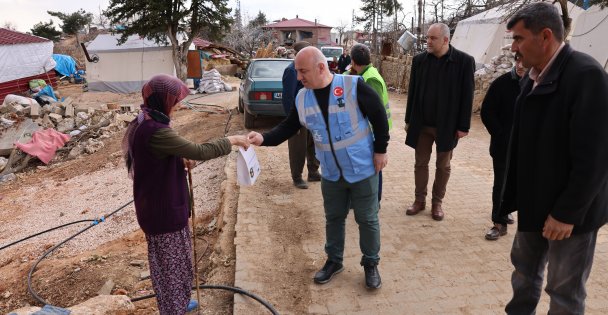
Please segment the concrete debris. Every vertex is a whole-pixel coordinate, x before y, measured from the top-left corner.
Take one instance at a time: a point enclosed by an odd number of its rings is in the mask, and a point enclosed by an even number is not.
[[[106,281],[106,282],[98,292],[98,295],[110,295],[115,286],[114,282],[110,279]]]
[[[56,126],[56,130],[62,133],[64,133],[68,132],[73,129],[74,129],[75,123],[75,119],[73,118],[65,118],[59,122]]]
[[[131,267],[132,266],[143,267],[145,263],[143,260],[134,260],[130,262]]]
[[[11,174],[8,174],[0,176],[0,183],[3,183],[11,181],[16,179],[17,178],[15,174],[13,173],[9,173]]]
[[[6,299],[11,298],[9,297],[13,294],[11,292],[7,290],[8,291],[5,291],[2,295],[3,298]]]
[[[140,274],[140,280],[144,280],[149,278],[150,276],[150,271],[148,270],[144,271],[143,270]]]
[[[128,296],[122,295],[99,295],[88,300],[78,305],[68,308],[72,314],[104,315],[123,314],[130,313],[135,310],[135,307]]]
[[[60,114],[52,113],[48,115],[48,116],[53,123],[58,123],[63,120],[63,118]]]
[[[2,126],[6,128],[12,126],[15,122],[16,121],[9,120],[2,117],[0,117],[0,123]]]
[[[0,172],[4,169],[6,165],[8,160],[6,158],[2,157],[0,157]]]
[[[99,150],[104,147],[104,143],[95,139],[91,138],[90,137],[84,147],[84,151],[89,154],[91,154],[98,151]]]

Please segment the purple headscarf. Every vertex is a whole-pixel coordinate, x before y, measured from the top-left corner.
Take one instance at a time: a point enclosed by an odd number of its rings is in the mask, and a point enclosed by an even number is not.
[[[141,107],[142,110],[138,117],[131,122],[128,127],[122,142],[122,147],[129,174],[132,170],[132,157],[129,152],[135,132],[140,124],[145,120],[153,119],[159,122],[167,124],[170,122],[169,115],[174,106],[175,106],[189,94],[189,89],[182,81],[175,77],[163,74],[153,76],[142,88],[143,103]]]

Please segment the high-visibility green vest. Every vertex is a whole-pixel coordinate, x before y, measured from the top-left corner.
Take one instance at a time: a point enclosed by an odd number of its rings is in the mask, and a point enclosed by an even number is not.
[[[380,94],[386,113],[388,121],[389,129],[392,129],[392,121],[387,88],[385,82],[380,74],[377,69],[370,64],[367,68],[363,73],[362,76],[365,82],[372,78],[378,80],[382,85],[382,91]]]

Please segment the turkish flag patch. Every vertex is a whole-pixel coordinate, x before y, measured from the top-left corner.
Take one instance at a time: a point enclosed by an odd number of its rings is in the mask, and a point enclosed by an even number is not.
[[[344,91],[342,87],[335,87],[333,91],[334,96],[339,97],[341,97],[343,95]]]

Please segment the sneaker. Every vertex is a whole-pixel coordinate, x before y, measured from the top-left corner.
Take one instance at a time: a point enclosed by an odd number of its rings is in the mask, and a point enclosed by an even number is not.
[[[294,186],[300,189],[308,189],[308,186],[306,182],[301,178],[297,179],[294,179],[293,182]]]
[[[486,233],[485,238],[487,240],[496,240],[503,236],[507,234],[507,225],[500,224],[496,224]]]
[[[329,260],[327,260],[323,268],[316,273],[314,277],[314,282],[320,284],[324,284],[330,281],[334,275],[343,271],[344,269],[342,264],[333,262]]]
[[[377,264],[371,264],[369,265],[364,265],[365,281],[366,288],[371,289],[376,289],[381,288],[382,284],[381,279],[377,266]]]
[[[191,312],[198,308],[198,302],[195,300],[190,300],[187,307],[187,312]]]
[[[313,173],[309,173],[307,178],[308,182],[314,182],[321,181],[321,176],[319,172],[311,172]]]

